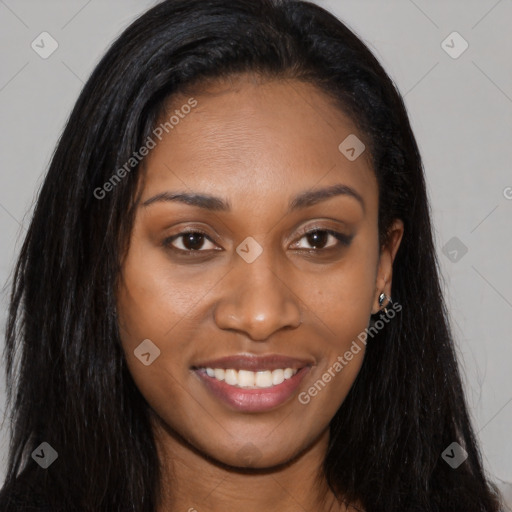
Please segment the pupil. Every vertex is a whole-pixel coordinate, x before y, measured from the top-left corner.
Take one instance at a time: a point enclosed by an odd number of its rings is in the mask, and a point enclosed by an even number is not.
[[[204,241],[204,237],[205,236],[200,233],[189,233],[184,236],[183,244],[187,249],[188,250],[195,250],[200,249]]]
[[[326,244],[328,235],[327,232],[323,231],[315,231],[308,234],[308,243],[312,246],[316,248],[318,248],[318,246],[322,246],[322,247]]]

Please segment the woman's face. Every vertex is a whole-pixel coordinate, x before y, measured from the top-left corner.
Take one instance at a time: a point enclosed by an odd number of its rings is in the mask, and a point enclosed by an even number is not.
[[[258,81],[246,75],[230,83],[218,84],[193,97],[175,98],[165,121],[174,113],[173,120],[145,159],[145,179],[117,296],[122,341],[129,369],[138,387],[163,425],[187,440],[193,447],[221,462],[235,466],[268,467],[289,461],[327,433],[329,422],[345,398],[361,366],[365,347],[359,340],[357,354],[353,343],[368,325],[371,313],[378,312],[378,294],[391,292],[391,263],[401,238],[400,222],[391,246],[378,253],[378,188],[365,151],[356,159],[363,138],[352,123],[314,86],[294,81]]]

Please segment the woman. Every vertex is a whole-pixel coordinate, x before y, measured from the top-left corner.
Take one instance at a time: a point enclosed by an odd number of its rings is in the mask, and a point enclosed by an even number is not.
[[[116,511],[240,510],[391,511],[498,511],[497,491],[486,479],[465,403],[440,285],[421,159],[401,97],[375,57],[351,31],[324,9],[306,2],[267,0],[166,0],[135,21],[110,48],[83,89],[52,159],[15,272],[5,352],[13,430],[1,510],[18,510],[38,504],[39,510]]]

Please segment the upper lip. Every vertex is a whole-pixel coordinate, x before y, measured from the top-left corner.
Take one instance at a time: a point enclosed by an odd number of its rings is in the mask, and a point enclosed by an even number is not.
[[[300,369],[306,366],[312,365],[312,361],[285,356],[283,355],[272,354],[263,356],[251,355],[236,355],[228,356],[213,360],[202,361],[192,367],[196,369],[201,368],[211,368],[244,370],[255,371],[259,371],[281,369],[289,368],[294,369]]]

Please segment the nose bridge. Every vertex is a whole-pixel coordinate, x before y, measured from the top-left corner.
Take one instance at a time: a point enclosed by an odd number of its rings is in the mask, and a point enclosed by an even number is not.
[[[257,298],[261,303],[259,307],[269,306],[272,301],[282,302],[287,297],[286,288],[283,283],[284,277],[282,276],[278,277],[275,260],[272,256],[270,250],[265,250],[253,263],[239,262],[240,270],[237,274],[245,286],[240,291],[248,296],[245,298]]]
[[[265,339],[277,330],[283,327],[297,327],[301,321],[300,308],[296,297],[287,284],[284,275],[279,275],[275,259],[270,250],[264,248],[260,255],[253,261],[249,263],[242,257],[237,256],[233,265],[231,281],[222,296],[216,309],[216,322],[219,327],[243,331],[253,339]]]

